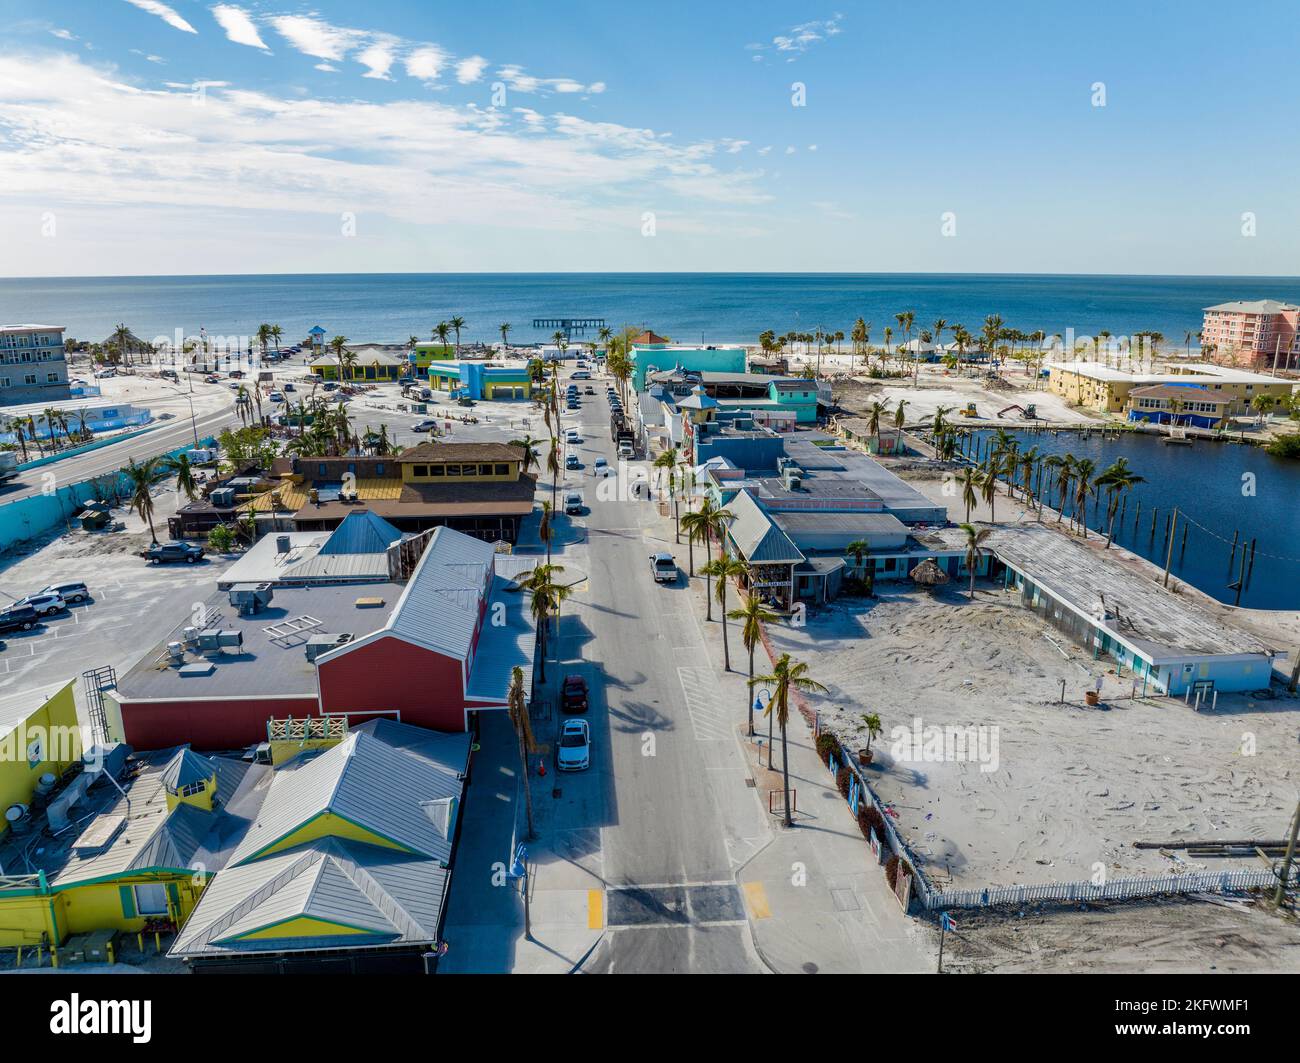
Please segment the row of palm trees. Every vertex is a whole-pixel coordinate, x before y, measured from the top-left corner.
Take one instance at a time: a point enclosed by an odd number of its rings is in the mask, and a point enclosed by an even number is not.
[[[55,407],[46,407],[39,416],[39,420],[43,421],[47,430],[46,440],[51,451],[61,450],[87,440],[92,436],[87,424],[88,413],[84,409],[71,414]],[[29,442],[36,450],[39,457],[44,455],[45,447],[37,430],[38,415],[23,416],[3,421],[4,429],[14,435],[15,444],[20,451],[22,461],[27,461]],[[58,437],[61,432],[63,436],[63,441]]]
[[[1042,454],[1036,445],[1023,450],[1020,440],[1000,428],[991,436],[987,453],[980,465],[968,465],[962,471],[958,484],[969,525],[971,512],[981,498],[990,506],[990,520],[994,522],[998,481],[1004,480],[1013,499],[1019,487],[1023,502],[1041,518],[1045,500],[1049,496],[1055,496],[1058,524],[1068,515],[1070,528],[1088,537],[1088,501],[1105,502],[1106,549],[1113,543],[1115,520],[1126,494],[1146,479],[1132,469],[1126,457],[1121,456],[1101,470],[1093,459],[1071,454]],[[941,412],[934,416],[943,431]]]

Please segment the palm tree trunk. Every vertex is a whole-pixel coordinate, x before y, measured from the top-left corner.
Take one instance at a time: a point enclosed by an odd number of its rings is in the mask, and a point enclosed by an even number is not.
[[[787,727],[783,720],[781,727],[782,749],[782,767],[784,798],[784,823],[787,828],[792,827],[792,820],[790,804],[790,786],[789,781]]]
[[[531,790],[524,733],[521,726],[518,734],[521,775],[521,779],[525,798],[527,830],[527,841],[536,838]],[[526,705],[524,711],[527,711]]]
[[[724,671],[730,672],[731,668],[729,652],[729,647],[727,623],[727,614],[725,596],[725,577],[720,577],[722,580],[722,595],[720,603],[721,617],[724,645]]]

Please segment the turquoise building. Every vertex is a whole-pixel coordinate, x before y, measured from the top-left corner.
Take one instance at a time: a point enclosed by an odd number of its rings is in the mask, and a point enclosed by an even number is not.
[[[428,379],[432,390],[453,393],[463,391],[469,398],[477,400],[525,400],[530,398],[533,384],[527,363],[495,363],[450,360],[431,362],[428,367]]]
[[[740,347],[697,346],[663,343],[634,344],[632,348],[634,367],[632,380],[636,391],[644,390],[647,373],[652,370],[667,371],[678,369],[702,373],[707,372],[744,375],[746,368],[745,350]]]

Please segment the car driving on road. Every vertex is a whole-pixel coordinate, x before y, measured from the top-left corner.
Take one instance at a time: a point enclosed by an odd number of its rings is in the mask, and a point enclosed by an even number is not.
[[[566,493],[564,500],[564,510],[567,515],[579,515],[583,513],[585,508],[583,497],[580,492],[573,491]]]

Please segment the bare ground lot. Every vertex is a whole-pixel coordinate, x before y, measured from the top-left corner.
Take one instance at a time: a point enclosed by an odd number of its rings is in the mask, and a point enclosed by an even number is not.
[[[1044,908],[955,912],[958,930],[947,935],[944,948],[945,973],[1254,973],[1300,971],[1300,927],[1293,916],[1281,916],[1250,902],[1208,900],[1189,897],[1138,904],[1089,905],[1078,909]]]
[[[847,599],[810,615],[806,628],[772,627],[774,647],[810,664],[810,674],[831,689],[816,705],[853,751],[865,744],[859,714],[876,711],[885,725],[868,772],[881,799],[896,812],[895,824],[936,886],[960,888],[1088,880],[1103,863],[1108,877],[1193,870],[1262,867],[1254,860],[1203,862],[1131,847],[1134,841],[1284,837],[1294,805],[1300,761],[1297,756],[1300,698],[1257,702],[1245,695],[1220,695],[1217,711],[1197,713],[1175,698],[1133,698],[1131,678],[1116,676],[1112,662],[1096,661],[998,589],[983,587],[972,605],[951,585],[934,597],[918,588],[882,584],[877,601]],[[891,730],[912,727],[916,717],[923,726],[996,728],[996,770],[966,761],[904,759],[891,753]],[[1102,707],[1086,708],[1083,696],[1102,677]]]

